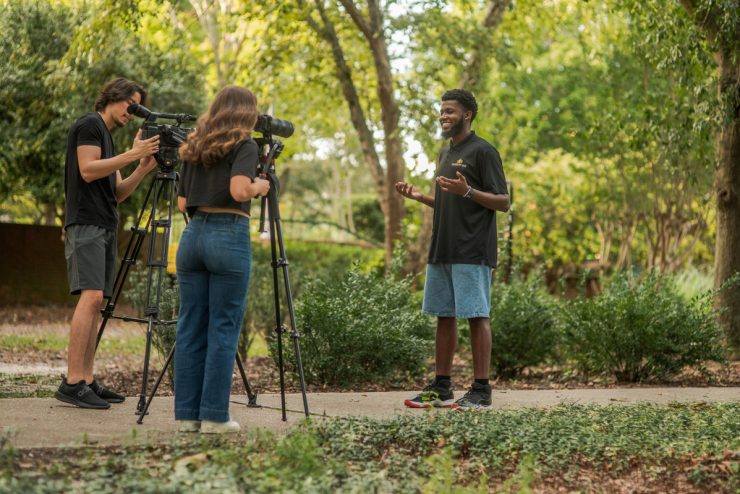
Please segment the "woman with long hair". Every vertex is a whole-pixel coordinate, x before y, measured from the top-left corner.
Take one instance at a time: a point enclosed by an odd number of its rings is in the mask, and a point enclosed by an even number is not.
[[[179,151],[184,163],[178,196],[178,206],[190,219],[179,244],[176,261],[180,298],[175,357],[175,420],[180,422],[179,430],[185,432],[219,433],[239,431],[240,425],[229,417],[229,400],[238,339],[244,315],[251,268],[251,253],[249,223],[251,198],[268,194],[270,182],[256,176],[258,160],[258,146],[251,136],[258,117],[256,97],[248,90],[237,86],[229,86],[221,90]]]

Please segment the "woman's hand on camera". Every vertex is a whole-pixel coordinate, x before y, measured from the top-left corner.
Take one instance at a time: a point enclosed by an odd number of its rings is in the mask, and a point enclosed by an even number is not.
[[[270,189],[270,181],[256,176],[254,183],[257,192],[256,195],[257,196],[263,197],[267,195]]]

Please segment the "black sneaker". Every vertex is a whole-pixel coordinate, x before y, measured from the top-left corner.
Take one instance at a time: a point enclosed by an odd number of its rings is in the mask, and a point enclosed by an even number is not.
[[[94,380],[89,386],[95,394],[109,403],[121,403],[125,400],[124,396],[113,391],[101,384]]]
[[[64,378],[55,395],[55,398],[63,402],[71,404],[82,408],[95,409],[106,409],[110,408],[110,404],[95,394],[93,390],[83,380],[74,385],[68,385],[66,378]]]
[[[410,399],[404,401],[405,406],[413,408],[446,407],[452,406],[454,402],[454,395],[451,386],[451,381],[447,379],[440,379],[439,381],[435,380],[424,388],[422,392]]]
[[[490,408],[492,403],[491,396],[492,389],[490,385],[485,385],[475,382],[464,396],[456,401],[452,406],[453,409],[460,410],[474,410]]]

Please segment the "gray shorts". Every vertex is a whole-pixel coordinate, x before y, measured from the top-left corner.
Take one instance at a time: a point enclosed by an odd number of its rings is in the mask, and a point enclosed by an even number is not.
[[[428,264],[425,284],[423,305],[422,309],[425,314],[441,317],[452,317],[463,319],[490,317],[491,268],[486,265],[460,264]]]
[[[83,290],[102,290],[105,296],[111,296],[115,279],[115,271],[117,248],[116,232],[93,225],[82,225],[76,224],[66,227],[65,244],[65,255],[67,262],[68,279],[71,294],[78,295]]]

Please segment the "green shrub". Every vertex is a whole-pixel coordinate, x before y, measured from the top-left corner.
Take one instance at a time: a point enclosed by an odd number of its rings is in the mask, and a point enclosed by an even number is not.
[[[417,375],[424,371],[426,359],[431,355],[433,336],[431,320],[421,314],[419,307],[412,303],[408,280],[397,281],[392,278],[362,273],[355,267],[337,281],[316,280],[306,287],[296,308],[298,328],[303,336],[300,342],[306,381],[313,384],[347,385],[355,383],[384,381],[404,374]],[[284,340],[286,352],[286,365],[294,363],[293,342],[287,336]],[[277,361],[275,341],[270,347],[272,356]]]
[[[514,281],[510,284],[497,284],[493,288],[491,311],[492,351],[491,364],[496,373],[504,377],[512,377],[520,373],[526,367],[542,364],[549,358],[554,356],[558,342],[558,336],[553,302],[543,286],[541,278],[537,277],[527,281]]]
[[[320,279],[335,283],[356,262],[371,266],[373,262],[382,262],[384,252],[353,246],[309,243],[305,242],[285,242],[285,252],[289,263],[288,270],[294,304],[299,297],[307,280]],[[253,260],[243,338],[244,343],[251,342],[252,335],[260,333],[267,338],[274,333],[276,325],[273,274],[271,263],[271,250],[269,242],[253,242]],[[278,272],[281,310],[284,324],[288,321],[287,303],[284,292],[282,268]]]
[[[151,292],[148,300],[146,287],[148,275],[146,267],[129,271],[128,288],[123,295],[136,308],[138,317],[146,318],[146,308],[156,305],[157,281],[157,270],[152,270],[152,281]],[[163,321],[176,320],[179,312],[179,288],[176,278],[163,271],[157,318]],[[176,331],[176,324],[153,324],[152,343],[154,347],[162,356],[166,357],[175,343]],[[169,377],[173,378],[174,358],[168,370]],[[142,326],[145,332],[146,326]]]
[[[616,276],[601,295],[593,299],[578,299],[566,304],[563,313],[563,335],[568,355],[586,372],[611,373],[620,381],[633,382],[667,378],[676,374],[685,366],[699,366],[706,361],[722,361],[724,357],[721,341],[721,332],[711,305],[711,291],[688,302],[678,292],[673,280],[650,272],[640,281],[631,280],[625,275]]]

